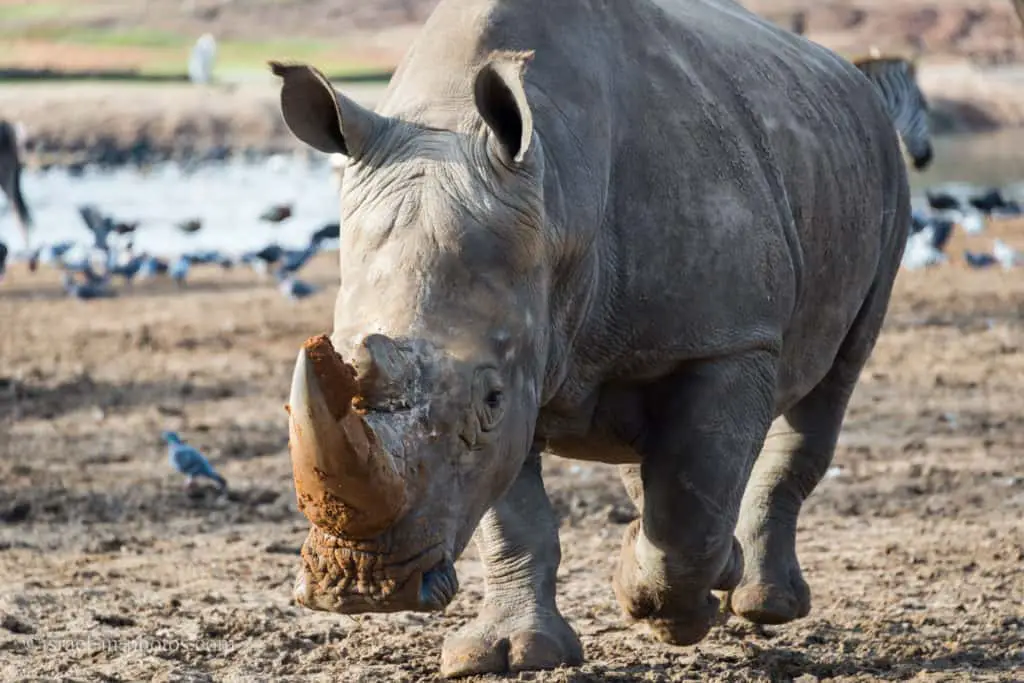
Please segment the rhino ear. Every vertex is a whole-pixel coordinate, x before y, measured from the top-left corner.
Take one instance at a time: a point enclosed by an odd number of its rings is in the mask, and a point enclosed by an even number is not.
[[[533,50],[522,52],[500,51],[492,53],[487,61],[477,74],[474,86],[474,97],[477,110],[493,134],[502,154],[506,160],[517,164],[522,162],[530,147],[533,131],[533,117],[526,95],[524,77],[526,67],[535,54]]]
[[[313,67],[302,64],[288,65],[272,61],[269,65],[273,73],[283,79],[280,100],[281,111],[286,124],[296,138],[317,150],[328,154],[339,153],[349,157],[359,157],[384,122],[383,118],[337,92],[323,74]]]

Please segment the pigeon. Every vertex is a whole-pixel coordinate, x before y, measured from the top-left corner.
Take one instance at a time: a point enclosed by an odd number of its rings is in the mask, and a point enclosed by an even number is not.
[[[202,227],[202,222],[198,219],[190,219],[176,224],[176,227],[183,232],[187,234],[192,234],[198,232]]]
[[[57,266],[66,273],[75,274],[84,276],[87,284],[95,286],[105,287],[109,278],[106,273],[102,274],[97,273],[93,267],[93,261],[96,255],[94,252],[87,251],[83,253],[79,252],[70,256],[66,256],[57,262]]]
[[[924,229],[909,236],[901,263],[901,267],[909,270],[913,270],[934,265],[945,262],[947,258],[945,254],[933,246],[935,241],[935,231],[933,226],[929,226]]]
[[[911,234],[919,232],[929,225],[931,218],[929,215],[922,211],[914,210],[911,216],[912,220],[911,225]]]
[[[959,210],[962,208],[960,203],[955,197],[948,193],[944,192],[935,192],[926,190],[926,196],[929,206],[935,210]]]
[[[138,274],[143,265],[149,257],[145,253],[131,258],[127,263],[114,266],[109,271],[111,276],[119,276],[123,278],[126,283],[130,283],[134,277]]]
[[[1019,202],[1015,200],[1010,200],[1003,206],[993,209],[990,215],[994,217],[1003,218],[1012,218],[1021,216],[1024,212]]]
[[[960,225],[967,234],[974,235],[979,234],[985,230],[985,221],[982,213],[976,212],[959,212],[956,222]]]
[[[169,267],[166,261],[149,255],[144,255],[139,271],[138,275],[144,279],[150,278],[160,274],[164,274],[168,272]]]
[[[300,300],[312,295],[319,291],[316,287],[296,278],[292,275],[279,277],[279,282],[278,289],[283,295],[292,300]]]
[[[189,260],[191,265],[201,265],[214,264],[226,269],[233,266],[233,261],[227,256],[216,250],[206,250],[188,253],[185,257]]]
[[[113,231],[113,222],[110,218],[105,216],[93,205],[83,205],[78,207],[79,213],[88,228],[94,234],[94,243],[96,248],[105,251],[109,251],[108,238],[109,234]]]
[[[937,217],[931,219],[930,226],[932,229],[932,237],[931,244],[936,250],[943,251],[951,236],[954,224],[953,220]]]
[[[1009,216],[1019,215],[1021,212],[1021,208],[1018,202],[1013,200],[1007,200],[998,188],[991,188],[984,193],[968,198],[968,203],[976,209],[986,215],[991,215],[995,214]]]
[[[119,235],[124,235],[134,233],[139,225],[139,221],[129,222],[121,221],[113,224],[113,231]]]
[[[336,222],[334,223],[329,223],[312,234],[310,238],[310,244],[318,244],[324,241],[332,239],[338,239],[340,236],[340,224]]]
[[[978,253],[965,250],[964,253],[964,257],[965,261],[970,268],[977,269],[986,268],[996,264],[997,262],[996,258],[990,254],[984,253]]]
[[[55,244],[45,246],[40,249],[38,260],[48,264],[61,261],[66,253],[76,246],[73,241],[63,241]]]
[[[993,256],[1000,264],[1004,270],[1010,270],[1019,265],[1024,265],[1024,255],[999,239],[995,239],[993,245]]]
[[[296,273],[307,264],[312,257],[319,251],[319,243],[312,243],[303,250],[285,250],[283,257],[282,262],[278,269],[278,273],[284,276]]]
[[[196,477],[205,477],[215,482],[222,493],[228,487],[225,479],[217,473],[209,462],[198,450],[182,441],[176,432],[164,431],[161,436],[168,446],[168,458],[171,465],[179,472],[187,476],[185,487],[190,489],[194,486]]]
[[[248,252],[242,255],[241,262],[248,264],[256,271],[262,273],[266,273],[271,265],[275,264],[283,258],[285,254],[285,250],[277,244],[271,244],[255,252]]]
[[[82,300],[89,300],[114,297],[115,293],[107,287],[105,282],[92,282],[78,283],[71,272],[65,271],[62,275],[62,282],[65,292],[70,295]]]
[[[168,271],[170,276],[179,286],[183,286],[189,272],[191,263],[190,259],[186,255],[182,255],[171,264]]]
[[[291,205],[274,205],[266,210],[260,217],[261,221],[273,223],[280,223],[286,220],[292,216],[292,209]]]

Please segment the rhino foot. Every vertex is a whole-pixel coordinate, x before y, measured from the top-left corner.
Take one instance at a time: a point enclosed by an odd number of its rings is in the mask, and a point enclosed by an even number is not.
[[[724,621],[725,617],[720,611],[720,602],[711,589],[727,591],[735,587],[742,576],[743,566],[742,552],[737,542],[733,540],[725,566],[718,579],[705,589],[697,590],[692,582],[673,579],[663,568],[653,569],[640,565],[636,554],[637,540],[641,533],[641,520],[634,520],[625,532],[619,566],[613,584],[616,597],[623,610],[630,619],[644,622],[656,637],[669,644],[683,646],[696,644],[705,638],[712,627]],[[672,562],[664,562],[663,567],[670,567]]]
[[[522,609],[486,607],[474,621],[446,639],[443,647],[441,669],[442,675],[449,678],[486,673],[499,674],[531,670],[553,669],[563,665],[576,666],[583,662],[582,646],[576,632],[558,612],[546,612],[530,611],[524,614]]]
[[[786,623],[806,616],[810,613],[811,599],[809,588],[798,570],[789,572],[789,581],[756,581],[743,584],[729,595],[728,602],[729,610],[734,614],[754,623],[765,625],[776,625]]]

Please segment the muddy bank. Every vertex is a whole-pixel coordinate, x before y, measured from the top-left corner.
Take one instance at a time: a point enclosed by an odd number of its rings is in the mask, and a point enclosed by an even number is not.
[[[237,154],[263,154],[305,150],[286,129],[279,111],[278,89],[269,79],[264,83],[203,87],[181,84],[83,83],[21,83],[0,85],[0,110],[6,118],[25,123],[29,140],[28,166],[58,163],[86,162],[113,165],[128,163],[149,163],[170,159],[180,161],[223,158]],[[383,84],[352,83],[341,87],[361,103],[373,106],[383,89]]]

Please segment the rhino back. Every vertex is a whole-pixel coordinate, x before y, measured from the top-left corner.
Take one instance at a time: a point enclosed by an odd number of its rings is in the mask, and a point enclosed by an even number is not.
[[[525,80],[544,159],[548,227],[562,250],[550,314],[556,357],[546,393],[565,406],[579,405],[606,379],[657,376],[682,360],[782,344],[782,393],[800,394],[825,374],[874,280],[894,276],[907,225],[893,217],[906,202],[906,177],[896,135],[869,82],[852,66],[828,50],[778,28],[727,0],[517,0],[443,0],[400,66],[378,110],[427,126],[472,132],[480,127],[472,103],[472,77],[480,62],[494,49],[537,50]]]

